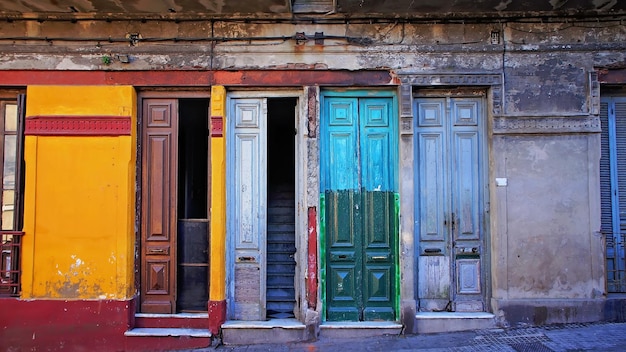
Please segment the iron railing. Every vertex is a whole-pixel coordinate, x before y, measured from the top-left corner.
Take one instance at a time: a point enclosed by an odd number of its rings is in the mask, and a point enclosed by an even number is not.
[[[17,231],[0,231],[0,296],[19,296],[21,289],[21,274],[20,259],[22,238],[25,232]]]

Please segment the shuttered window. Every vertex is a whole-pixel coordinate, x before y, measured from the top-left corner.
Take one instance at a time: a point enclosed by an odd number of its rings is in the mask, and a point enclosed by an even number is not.
[[[626,292],[626,265],[624,251],[624,235],[626,231],[626,97],[608,97],[602,99],[600,115],[602,128],[601,143],[600,177],[601,187],[601,229],[606,238],[607,273],[608,287],[608,292]]]
[[[24,135],[23,130],[25,100],[23,95],[19,94],[15,99],[5,99],[0,96],[0,154],[2,162],[0,169],[0,178],[2,182],[0,201],[1,212],[0,223],[0,295],[18,296],[20,292],[20,261],[23,214],[23,157],[22,148]]]

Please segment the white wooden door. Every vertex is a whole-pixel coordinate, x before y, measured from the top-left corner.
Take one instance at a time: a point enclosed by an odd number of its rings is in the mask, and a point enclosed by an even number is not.
[[[266,121],[267,107],[265,99],[238,98],[229,100],[229,120],[227,140],[228,155],[227,182],[228,186],[227,201],[229,205],[227,234],[230,245],[229,253],[235,257],[228,260],[233,265],[229,279],[229,318],[237,320],[265,320],[266,314],[265,294],[266,290],[266,189],[267,180],[266,141]]]

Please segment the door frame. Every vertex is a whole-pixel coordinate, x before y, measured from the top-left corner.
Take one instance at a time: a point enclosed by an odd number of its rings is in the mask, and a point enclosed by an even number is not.
[[[483,212],[480,221],[482,239],[480,239],[482,246],[480,267],[483,307],[484,312],[490,311],[491,303],[489,299],[492,291],[491,282],[491,246],[490,197],[489,176],[491,171],[490,167],[491,135],[489,131],[490,122],[492,115],[490,108],[492,104],[491,97],[492,92],[486,87],[461,86],[456,88],[446,87],[435,88],[413,87],[411,96],[412,100],[411,106],[415,98],[481,98],[482,112],[478,132],[481,136],[479,143],[480,152],[479,157],[483,159],[479,168],[479,189]],[[419,311],[419,273],[418,260],[420,253],[420,238],[417,209],[413,204],[413,215],[414,220],[413,233],[415,266],[414,275],[414,283],[416,310]],[[415,125],[415,121],[411,121],[413,130],[411,138],[411,150],[413,161],[412,172],[414,176],[412,180],[414,188],[412,198],[414,205],[417,199],[417,188],[418,176],[415,171],[419,161],[417,153],[417,145],[416,140],[418,133],[418,129]],[[456,294],[452,290],[457,286],[456,277],[450,276],[450,296],[451,302]],[[453,274],[454,246],[449,242],[450,248],[450,273]],[[412,120],[418,119],[417,111],[413,111]]]
[[[401,154],[401,121],[399,109],[398,87],[383,88],[363,87],[347,88],[324,87],[319,90],[319,130],[321,131],[324,120],[322,116],[324,107],[324,98],[330,97],[371,98],[387,97],[392,98],[392,114],[396,124],[395,129],[397,141],[396,146],[394,167],[396,168],[397,188],[396,192],[400,194],[402,189],[401,183],[402,175],[400,162]],[[327,276],[326,249],[325,204],[321,203],[319,197],[318,201],[319,207],[318,215],[319,231],[319,257],[321,316],[321,321],[326,323],[327,319],[326,274]],[[402,317],[401,304],[403,294],[401,285],[402,267],[401,263],[402,231],[401,227],[402,197],[400,196],[397,204],[396,225],[395,261],[394,263],[396,271],[393,280],[396,289],[393,301],[393,308],[396,316],[395,321],[401,321]],[[318,150],[317,154],[319,167],[319,183],[317,191],[321,195],[322,191],[321,154],[322,143],[318,138]]]
[[[230,128],[232,113],[229,109],[231,99],[247,98],[252,99],[297,98],[294,126],[297,130],[294,146],[295,150],[295,204],[296,208],[295,221],[295,242],[297,250],[293,257],[297,264],[294,279],[294,283],[296,303],[295,318],[304,322],[307,308],[306,301],[306,287],[305,282],[308,258],[307,253],[307,221],[308,217],[306,209],[308,164],[306,136],[307,122],[306,87],[302,89],[283,89],[279,88],[269,89],[227,89],[226,96],[226,120],[225,124],[226,132],[226,180],[230,179],[229,175],[233,172],[232,167],[229,163],[232,145],[232,132]],[[226,252],[225,256],[226,284],[227,320],[233,320],[232,301],[235,293],[234,268],[235,261],[234,252],[234,242],[231,234],[233,225],[232,212],[234,204],[231,198],[230,184],[226,184],[226,197],[227,201],[226,220]]]
[[[209,110],[206,117],[210,118],[210,101],[211,93],[210,86],[206,87],[195,87],[186,89],[182,88],[152,88],[143,90],[140,88],[136,88],[137,94],[137,126],[136,141],[135,145],[136,149],[136,176],[135,181],[136,185],[135,200],[135,226],[137,230],[135,234],[135,241],[134,282],[137,289],[137,311],[141,313],[141,302],[145,298],[141,296],[142,288],[143,267],[142,264],[143,259],[142,246],[143,231],[145,230],[142,226],[144,201],[142,197],[144,172],[143,167],[143,140],[145,127],[144,114],[144,100],[149,99],[173,99],[177,100],[184,99],[205,99],[209,101]],[[211,190],[211,165],[210,140],[209,142],[207,176],[207,208],[210,208]],[[174,274],[175,279],[172,285],[175,297],[174,301],[176,304],[177,296],[177,285],[176,274]],[[174,209],[173,215],[177,223],[177,209]],[[177,201],[177,184],[174,191],[175,194],[174,201]],[[175,255],[176,263],[173,264],[175,272],[177,268],[177,259]],[[210,288],[210,278],[207,283],[207,292]],[[174,243],[177,243],[177,238],[173,238]],[[207,216],[210,222],[210,213]]]

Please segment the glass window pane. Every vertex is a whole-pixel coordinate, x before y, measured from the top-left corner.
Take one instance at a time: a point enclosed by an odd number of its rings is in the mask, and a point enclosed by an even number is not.
[[[17,129],[17,105],[15,104],[6,104],[5,107],[5,131],[9,132],[18,130]]]
[[[2,196],[2,230],[13,230],[14,222],[13,224],[14,216],[14,204],[15,194],[13,190],[4,190]]]
[[[15,188],[15,182],[16,160],[16,135],[5,135],[4,155],[3,178],[3,189],[6,190]]]

